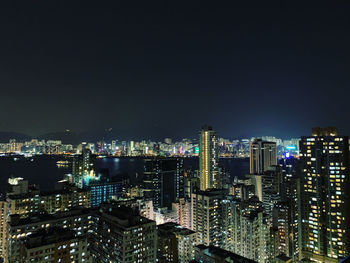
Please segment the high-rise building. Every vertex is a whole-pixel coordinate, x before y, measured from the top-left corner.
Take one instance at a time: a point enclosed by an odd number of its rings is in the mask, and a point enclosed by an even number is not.
[[[7,238],[8,240],[7,231],[7,224],[8,218],[7,205],[5,200],[0,200],[0,261],[1,263],[1,258],[5,263],[9,262],[7,260],[8,255],[7,250]]]
[[[200,132],[199,149],[199,164],[200,184],[200,188],[202,191],[216,187],[217,187],[218,183],[218,174],[219,176],[218,169],[218,140],[216,132],[212,128],[208,126],[204,126]]]
[[[191,199],[191,196],[195,189],[199,189],[200,187],[200,178],[197,177],[197,174],[190,173],[187,171],[185,172],[184,183],[184,194],[185,198],[190,199]]]
[[[178,199],[184,197],[184,171],[183,164],[184,160],[181,158],[154,158],[150,159],[145,159],[144,174],[144,197],[147,199],[153,200],[153,205],[155,210],[158,210],[158,208],[166,207],[171,210],[172,206],[172,203]]]
[[[286,157],[280,161],[283,171],[281,198],[282,202],[276,204],[274,208],[273,219],[274,228],[278,230],[278,246],[279,254],[283,254],[292,260],[297,261],[301,259],[301,249],[300,224],[301,226],[300,217],[300,188],[299,159],[291,157]]]
[[[337,262],[350,253],[350,245],[349,240],[350,236],[349,197],[350,187],[349,174],[349,144],[347,136],[338,136],[335,128],[330,127],[328,128],[316,128],[312,130],[312,136],[302,136],[300,143],[301,183],[302,249],[304,257],[313,261],[320,262]]]
[[[264,211],[259,204],[249,201],[241,204],[241,208],[240,215],[239,241],[240,245],[240,250],[236,252],[242,256],[256,261],[262,263],[269,262],[269,229],[268,218]]]
[[[184,228],[174,223],[166,223],[157,226],[158,230],[158,262],[163,263],[171,262],[178,263],[187,263],[194,259],[194,247],[196,244],[195,232],[189,229]]]
[[[21,262],[21,247],[25,244],[27,236],[53,227],[65,228],[75,231],[77,236],[82,237],[93,231],[94,221],[96,211],[86,208],[82,208],[63,212],[58,212],[54,214],[34,214],[29,217],[22,218],[18,215],[10,215],[7,226],[8,237],[7,244],[8,262]]]
[[[96,176],[94,168],[95,162],[95,157],[92,153],[90,149],[85,148],[83,149],[82,150],[82,154],[74,157],[72,165],[72,171],[73,183],[77,185],[77,186],[81,188],[84,187],[89,178],[93,178]]]
[[[157,259],[157,231],[155,222],[143,217],[139,216],[137,211],[127,207],[108,207],[99,212],[95,226],[95,227],[91,249],[93,256],[93,262],[105,263],[116,262],[122,263],[137,262],[142,262],[155,263]]]
[[[178,224],[185,228],[191,229],[191,204],[190,199],[182,198],[181,198],[176,201],[178,202],[173,203],[172,208],[176,213],[177,215],[177,220]]]
[[[63,211],[67,211],[75,207],[84,207],[89,208],[91,205],[91,200],[90,191],[84,189],[80,189],[74,186],[67,188],[59,190],[47,192],[40,192],[40,190],[36,188],[30,190],[27,185],[27,188],[21,190],[21,194],[16,194],[12,191],[8,193],[6,199],[8,215],[19,214],[22,218],[32,214],[43,212],[49,213],[51,214]]]
[[[291,250],[292,246],[291,244],[293,241],[294,237],[291,232],[291,225],[292,215],[290,214],[291,210],[288,202],[279,202],[274,206],[273,211],[273,223],[274,227],[277,231],[277,244],[278,249],[276,250],[279,252],[274,255],[277,256],[281,254],[283,254],[289,257],[291,256]]]
[[[191,203],[191,224],[192,230],[196,232],[197,244],[212,245],[220,247],[224,249],[231,249],[232,243],[234,240],[232,236],[234,229],[233,230],[235,217],[233,217],[236,204],[236,200],[232,200],[230,196],[228,196],[228,190],[211,189],[206,191],[199,191],[192,194]]]
[[[132,262],[156,262],[157,256],[157,232],[155,222],[139,215],[138,204],[134,207],[126,207],[114,202],[109,203],[105,203],[98,208],[81,208],[53,214],[38,214],[23,218],[18,215],[10,215],[8,225],[8,262],[92,262],[100,262],[104,263],[115,262],[127,263]],[[69,251],[66,251],[64,246],[65,239],[57,242],[56,237],[61,238],[59,233],[50,234],[52,228],[66,229],[57,232],[74,232],[74,236],[70,235],[69,242],[75,243],[69,246]],[[28,242],[28,237],[32,237],[40,241],[38,245],[32,246],[27,246]],[[70,256],[68,261],[55,259],[61,256],[65,257]]]
[[[264,173],[264,171],[268,170],[270,166],[277,165],[277,159],[276,144],[277,143],[273,142],[264,141],[260,139],[255,139],[254,141],[250,142],[250,174],[260,174]]]
[[[281,192],[282,182],[282,167],[278,166],[270,166],[270,167],[263,172],[264,173],[254,175],[250,175],[252,183],[255,187],[255,194],[264,205],[265,209],[268,214],[271,214],[274,204],[281,201],[281,197],[282,191]]]

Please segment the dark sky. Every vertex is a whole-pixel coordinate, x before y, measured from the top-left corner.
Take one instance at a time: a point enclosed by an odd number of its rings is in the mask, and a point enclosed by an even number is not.
[[[9,1],[12,6],[2,6],[0,13],[0,83],[1,95],[0,130],[21,132],[33,135],[68,129],[76,131],[101,130],[111,127],[122,136],[133,135],[147,138],[155,133],[162,137],[183,136],[194,137],[204,123],[212,124],[221,136],[232,138],[237,136],[272,135],[285,137],[309,134],[312,126],[337,126],[342,134],[350,135],[349,109],[350,81],[350,6],[343,4],[323,6],[313,5],[259,5],[252,1],[247,1],[247,6],[239,6],[233,3],[239,1],[211,1],[207,3],[202,1],[32,1],[28,0],[19,2]]]

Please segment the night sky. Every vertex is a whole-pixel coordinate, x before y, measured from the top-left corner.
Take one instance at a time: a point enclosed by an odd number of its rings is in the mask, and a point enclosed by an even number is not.
[[[0,131],[14,131],[35,135],[68,129],[79,132],[90,130],[97,131],[112,127],[118,137],[195,137],[202,124],[211,124],[221,136],[229,138],[264,135],[273,135],[287,138],[310,134],[313,126],[337,126],[341,134],[350,135],[349,106],[350,88],[350,5],[325,6],[311,5],[269,5],[247,1],[247,6],[240,6],[218,1],[179,1],[32,1],[26,0],[2,6],[0,12],[0,82],[1,96]]]

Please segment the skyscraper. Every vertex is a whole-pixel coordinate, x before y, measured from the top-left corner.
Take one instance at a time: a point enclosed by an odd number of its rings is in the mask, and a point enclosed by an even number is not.
[[[255,187],[255,194],[264,205],[267,212],[270,213],[274,204],[281,201],[281,194],[282,174],[282,170],[280,166],[272,166],[261,174],[255,175],[251,175],[252,182]]]
[[[76,156],[74,156],[72,168],[73,183],[77,185],[78,187],[82,188],[90,177],[92,178],[96,176],[94,170],[95,156],[93,156],[91,150],[87,149],[83,149],[82,151],[82,155]]]
[[[200,145],[199,156],[199,162],[200,184],[200,189],[204,191],[208,189],[213,188],[217,185],[218,167],[218,144],[217,135],[215,131],[209,126],[204,126],[200,133],[200,140],[199,147]]]
[[[8,216],[6,200],[0,199],[0,263],[2,259],[5,263],[8,262],[7,259],[7,242],[8,238],[7,233],[7,226]]]
[[[153,158],[151,159],[145,159],[144,174],[144,195],[146,199],[153,200],[154,209],[156,210],[159,208],[166,207],[170,209],[172,208],[172,203],[178,199],[184,197],[184,179],[183,158]]]
[[[228,195],[228,190],[216,189],[210,189],[212,190],[198,191],[192,194],[191,201],[191,224],[192,230],[196,232],[196,240],[197,244],[212,245],[220,247],[224,249],[231,249],[234,239],[232,238],[234,222],[235,217],[233,216],[236,205],[237,207],[237,202]]]
[[[300,145],[301,179],[302,248],[304,257],[318,262],[337,262],[350,253],[349,244],[350,231],[349,212],[349,145],[347,136],[338,136],[335,128],[330,127],[328,128],[316,128],[312,130],[312,136],[305,136],[301,138]]]
[[[124,263],[135,262],[144,262],[155,263],[157,260],[157,231],[155,222],[138,215],[138,211],[128,207],[122,206],[117,208],[112,206],[105,209],[101,208],[97,218],[93,235],[93,240],[91,250],[93,254],[93,262],[99,262],[103,263],[116,262]]]
[[[272,142],[264,141],[260,139],[257,139],[251,142],[250,143],[250,174],[261,174],[269,169],[270,166],[277,165],[276,143]]]

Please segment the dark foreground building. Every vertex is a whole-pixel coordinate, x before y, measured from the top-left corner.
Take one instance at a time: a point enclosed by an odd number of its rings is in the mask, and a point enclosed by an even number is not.
[[[166,207],[171,210],[172,206],[172,203],[178,199],[184,197],[184,171],[183,164],[184,160],[181,158],[153,158],[151,159],[145,159],[144,174],[144,195],[146,199],[153,200],[153,204],[155,211],[159,208]]]
[[[195,261],[192,261],[193,263],[197,262],[206,263],[225,263],[229,262],[240,263],[257,263],[256,261],[245,258],[236,254],[220,248],[213,246],[198,245],[195,249]]]

